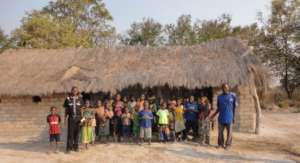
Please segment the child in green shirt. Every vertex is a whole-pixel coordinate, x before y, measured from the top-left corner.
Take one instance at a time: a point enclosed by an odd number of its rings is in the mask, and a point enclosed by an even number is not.
[[[161,107],[160,108],[157,112],[156,114],[159,118],[158,117],[159,133],[159,137],[160,141],[162,141],[169,140],[170,134],[168,126],[169,124],[169,112],[167,108],[167,104],[164,102],[163,102]]]

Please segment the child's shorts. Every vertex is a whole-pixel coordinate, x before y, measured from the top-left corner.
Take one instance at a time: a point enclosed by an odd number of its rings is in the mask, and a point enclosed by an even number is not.
[[[165,128],[163,129],[169,128],[169,125],[167,124],[159,124],[160,129],[161,128]]]
[[[140,130],[140,138],[142,138],[151,139],[152,135],[152,128],[151,127],[147,128],[141,127]]]
[[[60,134],[50,134],[49,139],[50,142],[55,142],[53,141],[59,142],[60,140]]]
[[[168,124],[159,124],[159,127],[168,127],[170,125]]]
[[[129,126],[124,125],[123,127],[122,125],[122,133],[124,137],[129,137],[131,133],[131,127]]]

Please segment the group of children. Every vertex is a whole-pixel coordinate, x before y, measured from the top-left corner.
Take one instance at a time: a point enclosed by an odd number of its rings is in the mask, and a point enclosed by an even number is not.
[[[96,106],[93,108],[90,100],[85,100],[84,105],[80,110],[81,115],[80,126],[80,139],[85,148],[88,148],[88,144],[93,144],[97,141],[104,143],[110,141],[131,142],[135,142],[140,144],[146,141],[150,146],[152,138],[152,135],[157,135],[159,142],[178,141],[186,140],[191,132],[194,140],[198,140],[200,144],[209,144],[209,137],[211,122],[210,118],[211,108],[209,101],[206,96],[200,97],[197,102],[192,95],[189,99],[164,100],[162,99],[158,100],[152,97],[146,98],[145,95],[141,95],[137,100],[132,96],[129,101],[126,96],[122,98],[120,94],[116,94],[115,99],[109,98],[103,102],[100,100],[96,102]],[[51,107],[51,113],[47,118],[50,128],[49,132],[50,136],[50,143],[52,147],[55,141],[60,142],[60,131],[59,126],[61,119],[57,112],[55,107]]]

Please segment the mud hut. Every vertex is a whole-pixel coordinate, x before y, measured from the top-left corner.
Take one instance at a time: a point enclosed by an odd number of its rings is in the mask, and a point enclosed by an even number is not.
[[[220,85],[225,82],[229,83],[238,96],[239,101],[234,128],[237,131],[253,133],[258,131],[260,110],[258,94],[265,84],[264,75],[259,62],[253,55],[251,49],[241,40],[234,38],[227,38],[199,45],[186,47],[176,46],[154,48],[150,47],[95,48],[91,49],[27,49],[7,50],[0,55],[0,81],[0,128],[14,131],[13,135],[38,135],[46,129],[45,117],[48,113],[50,105],[56,106],[63,111],[61,106],[66,95],[70,88],[75,85],[88,95],[94,97],[104,92],[126,92],[130,90],[145,89],[151,90],[158,96],[176,93],[181,96],[185,92],[196,93],[200,91],[210,95],[211,100],[215,106],[217,96],[220,92]],[[10,136],[11,132],[0,132],[1,136]]]

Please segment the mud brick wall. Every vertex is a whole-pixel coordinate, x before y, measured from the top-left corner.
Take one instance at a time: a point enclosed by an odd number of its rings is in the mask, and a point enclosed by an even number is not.
[[[41,97],[42,101],[37,103],[33,102],[32,97],[6,98],[1,98],[0,107],[0,127],[2,131],[0,133],[0,137],[7,137],[8,139],[12,139],[16,137],[22,137],[30,139],[34,138],[35,140],[40,139],[46,139],[48,132],[48,125],[46,122],[46,117],[49,113],[50,107],[55,106],[59,109],[58,111],[63,121],[64,117],[64,110],[62,106],[65,97],[59,96],[57,97]]]
[[[61,96],[47,97],[41,97],[42,102],[34,103],[31,96],[25,97],[6,98],[0,97],[1,100],[0,105],[0,129],[1,127],[0,137],[3,138],[12,139],[18,137],[22,137],[34,140],[43,140],[47,141],[48,130],[48,126],[46,122],[46,117],[49,113],[50,106],[56,106],[63,120],[64,114],[64,110],[62,107],[65,97],[66,96],[60,95]],[[239,105],[236,111],[236,121],[234,125],[234,131],[253,133],[255,129],[256,118],[256,114],[255,110],[254,100],[250,92],[250,87],[238,87],[236,91],[239,103]],[[221,89],[214,88],[213,105],[216,110],[217,96],[221,93]],[[65,129],[62,124],[63,130],[63,135],[65,135]]]
[[[256,118],[256,112],[255,103],[253,97],[251,93],[250,87],[246,86],[241,86],[236,88],[235,88],[233,92],[235,92],[237,96],[238,104],[235,115],[235,122],[233,126],[233,130],[236,131],[240,132],[253,133],[255,132]],[[222,92],[220,88],[215,88],[214,87],[213,106],[216,110],[217,107],[217,98]]]
[[[238,110],[239,110],[238,114],[236,116],[240,123],[237,124],[240,126],[236,126],[239,132],[249,132],[253,133],[255,132],[256,122],[256,113],[255,102],[252,94],[251,93],[250,87],[243,86],[245,87],[240,87],[238,88],[239,98],[239,106]]]

